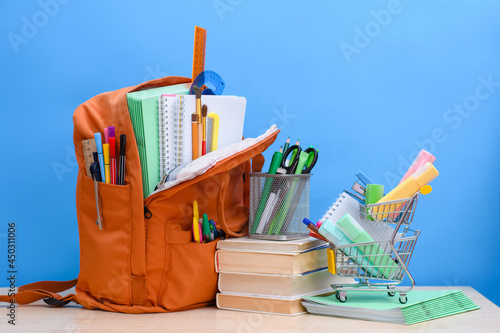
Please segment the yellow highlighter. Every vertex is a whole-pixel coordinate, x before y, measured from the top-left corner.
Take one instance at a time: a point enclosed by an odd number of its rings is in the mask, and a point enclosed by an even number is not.
[[[109,143],[104,143],[103,146],[103,150],[105,169],[105,183],[110,184],[111,180],[110,171],[110,154]]]
[[[439,175],[438,171],[431,162],[427,162],[427,163],[402,182],[395,188],[377,202],[378,203],[408,198],[412,196],[416,193],[423,187],[429,183]],[[379,214],[382,213],[395,211],[394,210],[395,203],[382,206],[376,207],[376,220],[382,220],[387,218],[388,214]]]
[[[336,275],[336,263],[335,254],[334,250],[329,247],[327,249],[327,258],[328,270],[331,274]]]
[[[202,237],[201,226],[199,222],[199,217],[198,204],[196,200],[194,200],[193,203],[193,227],[192,225],[193,241],[196,243],[202,243]]]
[[[217,150],[218,137],[219,123],[219,116],[215,113],[208,113],[208,117],[212,120],[211,137],[211,146],[210,151],[214,151]]]

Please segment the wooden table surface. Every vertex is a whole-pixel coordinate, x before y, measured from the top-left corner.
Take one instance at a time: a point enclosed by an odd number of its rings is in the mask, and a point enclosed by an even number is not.
[[[31,305],[19,306],[16,310],[16,327],[8,324],[6,303],[2,303],[0,311],[0,332],[66,332],[70,333],[85,332],[234,332],[240,333],[263,332],[362,332],[400,332],[404,331],[419,332],[426,331],[437,332],[500,332],[500,308],[491,302],[471,287],[453,287],[462,290],[482,309],[458,315],[443,318],[409,326],[322,316],[306,314],[292,317],[235,311],[221,310],[214,307],[208,307],[179,312],[158,314],[128,314],[114,313],[97,310],[87,310],[75,304],[59,308],[50,308],[42,300]],[[416,287],[421,290],[442,289],[445,287]],[[7,288],[0,288],[0,293],[5,294]]]

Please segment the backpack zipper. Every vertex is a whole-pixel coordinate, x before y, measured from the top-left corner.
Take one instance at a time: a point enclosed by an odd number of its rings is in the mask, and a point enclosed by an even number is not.
[[[145,204],[144,205],[144,216],[146,219],[150,219],[152,217],[152,213],[151,212]]]

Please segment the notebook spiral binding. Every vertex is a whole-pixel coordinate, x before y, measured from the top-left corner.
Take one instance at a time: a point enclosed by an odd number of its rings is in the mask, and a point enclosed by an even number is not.
[[[159,106],[158,104],[159,129],[158,133],[159,147],[160,150],[159,154],[160,178],[164,177],[166,173],[170,170],[170,144],[168,141],[168,134],[170,130],[171,132],[170,122],[166,111],[168,107],[168,104],[174,102],[172,99],[165,96],[160,96],[158,99]]]
[[[183,147],[185,146],[186,136],[189,124],[186,123],[184,116],[185,110],[184,108],[185,104],[184,97],[180,94],[176,103],[174,121],[174,147],[176,147],[173,155],[175,163],[175,167],[180,165],[185,162],[185,150]]]
[[[320,220],[320,221],[324,222],[325,220],[330,218],[332,216],[336,209],[338,209],[340,205],[345,197],[345,195],[344,194],[340,194],[335,200]]]

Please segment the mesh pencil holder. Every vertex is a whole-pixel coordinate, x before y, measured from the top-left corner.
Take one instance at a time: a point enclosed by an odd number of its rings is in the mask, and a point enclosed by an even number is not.
[[[250,173],[250,200],[249,223],[249,238],[255,238],[273,240],[290,240],[308,236],[308,229],[301,221],[305,218],[309,218],[310,179],[311,174],[302,174],[298,175],[292,174],[280,175],[282,174]]]

